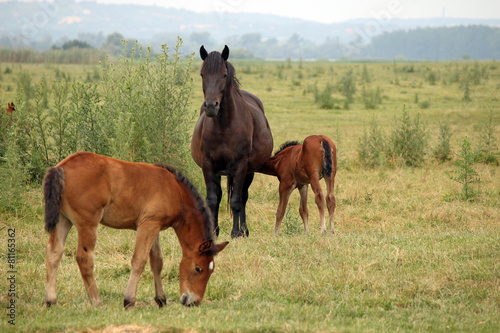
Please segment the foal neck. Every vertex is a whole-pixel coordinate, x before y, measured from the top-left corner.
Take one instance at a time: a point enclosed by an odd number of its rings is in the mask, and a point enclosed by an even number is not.
[[[278,156],[279,154],[278,155],[271,157],[266,161],[263,166],[256,171],[260,173],[273,176],[277,176],[277,165],[280,160],[281,160],[281,156]]]

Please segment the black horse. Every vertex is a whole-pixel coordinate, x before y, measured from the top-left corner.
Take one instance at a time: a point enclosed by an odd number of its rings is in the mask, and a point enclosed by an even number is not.
[[[233,228],[231,233],[232,237],[248,236],[245,208],[248,197],[248,189],[253,180],[255,170],[262,166],[271,157],[273,146],[273,140],[270,128],[265,115],[262,102],[255,95],[239,89],[239,83],[235,75],[234,67],[227,61],[229,54],[229,49],[226,45],[221,53],[214,51],[209,54],[202,45],[199,54],[204,61],[200,72],[203,82],[204,101],[201,107],[200,117],[195,127],[191,144],[191,154],[195,162],[202,168],[207,190],[207,203],[213,214],[215,223],[215,233],[219,235],[218,214],[222,193],[220,182],[222,174],[227,176],[228,190],[228,198],[233,215]]]

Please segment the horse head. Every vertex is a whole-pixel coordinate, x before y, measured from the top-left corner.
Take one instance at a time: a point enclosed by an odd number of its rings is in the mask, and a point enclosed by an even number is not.
[[[214,51],[208,54],[203,45],[200,47],[200,55],[203,63],[200,74],[202,78],[204,96],[204,100],[202,107],[208,117],[216,117],[218,114],[222,100],[226,92],[227,88],[231,86],[231,79],[234,78],[234,69],[227,61],[229,54],[229,49],[226,45],[221,53]]]
[[[214,244],[212,240],[206,240],[198,248],[191,251],[184,251],[179,270],[180,282],[180,290],[181,294],[180,301],[183,305],[188,306],[199,305],[204,295],[208,281],[214,270],[214,256],[225,248],[228,242],[224,242],[219,244]]]

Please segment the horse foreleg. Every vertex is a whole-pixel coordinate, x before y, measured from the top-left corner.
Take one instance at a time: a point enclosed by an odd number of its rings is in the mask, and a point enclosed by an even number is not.
[[[54,231],[50,235],[48,243],[46,247],[46,262],[47,276],[45,302],[47,307],[56,304],[57,297],[56,288],[56,278],[58,266],[62,257],[63,252],[68,233],[72,226],[72,223],[64,216],[60,215],[59,221]]]
[[[282,221],[284,217],[286,208],[289,200],[289,198],[294,188],[294,186],[286,183],[282,181],[279,186],[279,197],[280,199],[276,215],[276,222],[274,234],[277,235],[279,234]]]
[[[311,187],[315,195],[315,202],[318,208],[320,216],[321,228],[321,233],[325,233],[326,231],[325,214],[325,200],[323,192],[320,185],[318,176],[314,175],[310,175],[310,181]]]
[[[299,212],[304,224],[305,232],[307,234],[309,234],[308,219],[307,194],[308,196],[308,185],[306,184],[299,188],[300,198],[300,203]]]
[[[209,208],[212,214],[214,221],[214,231],[217,237],[219,234],[218,213],[221,200],[222,196],[221,181],[221,177],[215,174],[210,170],[206,166],[203,170],[207,193],[206,201]]]
[[[78,264],[90,302],[94,305],[101,305],[102,301],[99,295],[93,272],[94,268],[94,252],[96,241],[98,223],[92,224],[92,223],[88,226],[80,226],[76,224],[78,231],[78,243],[76,256],[76,260]]]
[[[161,277],[161,271],[163,267],[163,257],[160,246],[159,241],[159,234],[154,241],[149,255],[150,260],[150,264],[153,275],[155,288],[155,300],[160,308],[166,305],[166,297],[162,286]]]
[[[151,252],[153,244],[159,233],[161,224],[152,222],[151,223],[145,222],[137,229],[136,241],[134,253],[131,262],[131,273],[126,291],[124,297],[124,307],[128,309],[134,307],[136,301],[137,285],[138,287],[139,278],[143,271],[147,262],[149,253]]]
[[[245,212],[243,202],[243,190],[245,182],[247,175],[246,173],[247,169],[245,161],[240,161],[240,166],[236,173],[232,178],[232,191],[230,201],[230,205],[233,216],[233,226],[231,234],[232,238],[248,236],[248,230],[246,224],[246,218],[244,215]],[[230,184],[227,185],[231,186]]]
[[[335,232],[334,229],[334,225],[333,221],[334,213],[336,206],[336,199],[334,193],[334,177],[325,177],[326,184],[327,188],[327,194],[326,198],[327,206],[329,214],[329,222],[332,234],[336,233]]]
[[[245,233],[246,237],[250,236],[249,235],[249,232],[246,223],[246,204],[248,200],[249,196],[249,188],[252,182],[254,177],[254,173],[251,173],[246,176],[242,192],[242,210],[240,214],[240,227]]]

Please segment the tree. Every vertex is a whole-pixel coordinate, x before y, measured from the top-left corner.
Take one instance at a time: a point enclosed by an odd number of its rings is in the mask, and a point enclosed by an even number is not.
[[[87,48],[93,48],[90,44],[84,41],[80,41],[80,40],[75,39],[64,43],[62,46],[62,49],[67,50],[74,48],[82,48],[80,49]]]

